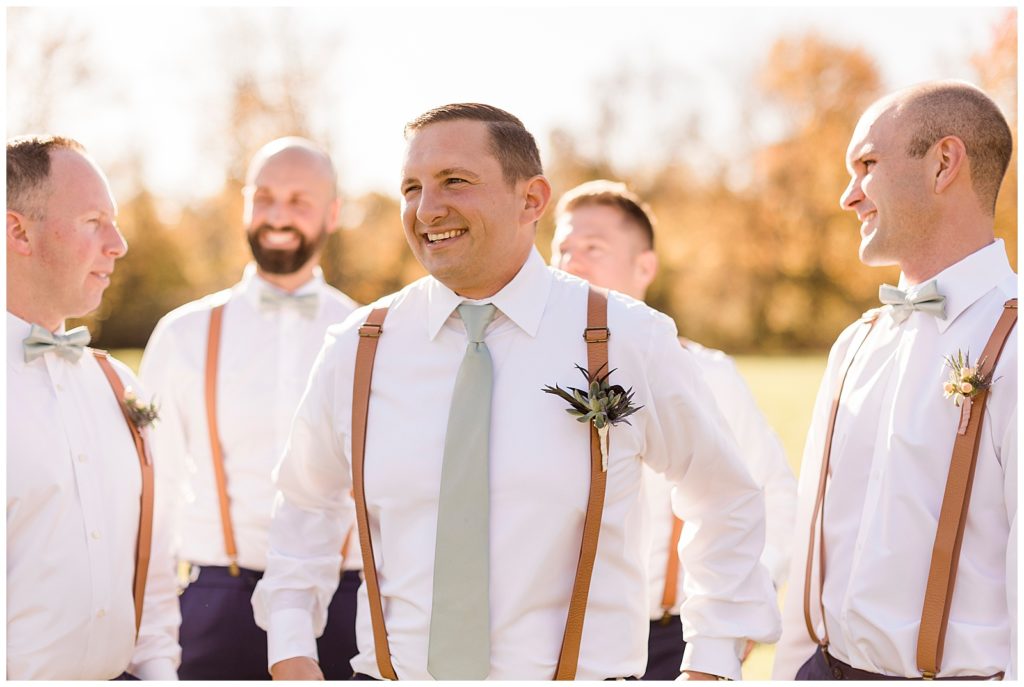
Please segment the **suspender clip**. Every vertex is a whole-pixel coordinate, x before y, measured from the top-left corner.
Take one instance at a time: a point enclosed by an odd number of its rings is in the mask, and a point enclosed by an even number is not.
[[[935,678],[935,673],[930,671],[924,671],[922,675],[922,679],[925,680],[934,680]]]
[[[233,577],[240,577],[240,569],[235,561],[231,561],[229,565],[229,574]]]

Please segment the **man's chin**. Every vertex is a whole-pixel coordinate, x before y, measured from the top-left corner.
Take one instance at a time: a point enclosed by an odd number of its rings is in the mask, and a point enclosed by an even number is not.
[[[878,241],[877,232],[874,232],[862,238],[858,253],[860,261],[866,266],[879,267],[890,266],[898,263],[897,259],[891,256],[884,246]]]

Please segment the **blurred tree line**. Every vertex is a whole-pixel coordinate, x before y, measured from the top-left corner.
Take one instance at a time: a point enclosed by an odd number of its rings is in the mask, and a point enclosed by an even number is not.
[[[896,269],[868,269],[858,261],[859,230],[855,216],[839,209],[838,198],[848,181],[843,158],[854,125],[864,108],[887,90],[870,55],[811,35],[781,38],[764,56],[750,82],[734,84],[745,91],[741,115],[747,130],[743,153],[731,161],[702,147],[701,121],[664,105],[677,84],[671,70],[642,73],[626,68],[594,86],[598,125],[591,131],[556,129],[548,142],[545,166],[557,196],[577,184],[596,177],[624,180],[651,204],[658,221],[657,248],[662,269],[648,296],[650,304],[674,317],[684,335],[731,352],[773,352],[827,349],[840,329],[877,302],[878,283],[897,280]],[[120,201],[120,222],[131,248],[121,260],[99,311],[83,321],[92,327],[97,345],[114,348],[144,346],[158,318],[176,306],[236,282],[249,256],[241,220],[243,175],[250,156],[266,141],[281,135],[303,135],[327,144],[329,132],[312,127],[301,105],[317,84],[314,53],[322,60],[330,45],[302,46],[303,40],[286,38],[291,50],[277,77],[257,79],[244,60],[226,60],[232,84],[225,140],[231,156],[221,192],[169,216],[144,186]],[[404,243],[396,197],[376,193],[344,200],[340,230],[329,239],[322,263],[327,280],[360,302],[369,302],[425,274]],[[1016,14],[1008,9],[1007,20],[995,28],[987,51],[972,58],[977,83],[993,95],[1009,118],[1016,139]],[[997,205],[997,235],[1004,239],[1014,268],[1017,254],[1017,180],[1016,153]],[[630,165],[620,164],[615,151],[628,147],[637,126],[657,127],[662,149],[647,151]],[[554,224],[550,210],[540,224],[537,246],[547,258]]]

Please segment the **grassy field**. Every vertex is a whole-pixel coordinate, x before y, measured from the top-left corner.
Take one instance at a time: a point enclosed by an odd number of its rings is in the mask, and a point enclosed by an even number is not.
[[[810,355],[768,357],[762,356],[738,356],[736,362],[766,417],[781,439],[794,474],[797,474],[816,393],[825,367],[826,357],[822,355]],[[769,680],[774,646],[758,646],[744,664],[743,677],[749,680]],[[136,370],[142,353],[140,349],[122,349],[111,352]]]

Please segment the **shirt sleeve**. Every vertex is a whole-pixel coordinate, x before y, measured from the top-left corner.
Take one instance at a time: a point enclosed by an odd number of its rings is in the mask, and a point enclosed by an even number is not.
[[[158,508],[167,527],[167,544],[172,556],[176,558],[180,543],[181,531],[180,521],[183,507],[188,449],[188,439],[185,418],[178,393],[181,386],[180,378],[175,371],[180,371],[175,334],[168,319],[159,321],[146,347],[140,365],[140,381],[152,395],[153,402],[158,406],[159,417],[150,428],[148,439],[153,456]]]
[[[798,503],[794,529],[793,555],[790,563],[782,615],[782,635],[775,652],[772,678],[778,680],[793,680],[800,667],[812,656],[816,648],[807,631],[803,613],[803,596],[811,513],[815,499],[832,396],[833,382],[837,374],[837,367],[845,357],[851,336],[858,324],[848,328],[839,338],[831,350],[825,372],[816,397],[812,418],[805,444],[798,483]]]
[[[128,669],[130,674],[145,680],[176,680],[181,653],[178,639],[178,633],[181,620],[175,575],[175,567],[170,545],[170,533],[168,513],[160,504],[161,493],[155,488],[153,530],[149,566],[147,572],[140,629]],[[121,371],[123,382],[134,387],[139,398],[149,403],[153,400],[126,371]],[[153,438],[149,427],[142,431],[147,445]],[[155,476],[156,459],[150,450]]]
[[[1017,468],[1017,422],[1013,421],[1008,424],[1002,444],[1001,456],[1004,467],[1004,497],[1007,509],[1007,518],[1010,526],[1007,545],[1006,568],[1007,609],[1010,629],[1010,660],[1005,669],[1004,680],[1017,680],[1017,640],[1018,636],[1017,617],[1017,586],[1018,582],[1017,571],[1017,493],[1018,489]],[[1010,417],[1017,418],[1016,405]]]
[[[268,632],[268,667],[284,659],[301,656],[317,659],[315,638],[324,631],[329,603],[339,581],[340,553],[345,534],[353,524],[354,516],[349,491],[351,487],[350,469],[340,440],[338,413],[348,411],[351,392],[351,374],[338,374],[339,341],[329,330],[326,342],[313,367],[307,388],[297,410],[284,454],[273,474],[277,488],[269,536],[269,550],[265,575],[256,587],[252,600],[256,623]]]
[[[737,679],[741,678],[740,657],[746,637],[761,642],[774,642],[780,633],[779,615],[769,575],[759,561],[764,544],[764,497],[740,458],[736,444],[692,355],[679,346],[671,320],[657,321],[652,334],[648,372],[649,403],[645,461],[673,483],[673,511],[686,522],[678,553],[687,573],[683,581],[686,598],[679,611],[687,644],[681,668]]]
[[[793,527],[796,514],[796,480],[788,464],[784,450],[778,437],[761,412],[753,395],[733,362],[725,357],[720,364],[721,374],[714,379],[709,377],[718,404],[735,436],[740,453],[755,482],[764,489],[766,524],[765,548],[761,558],[777,590],[782,585],[787,572],[793,537]]]

